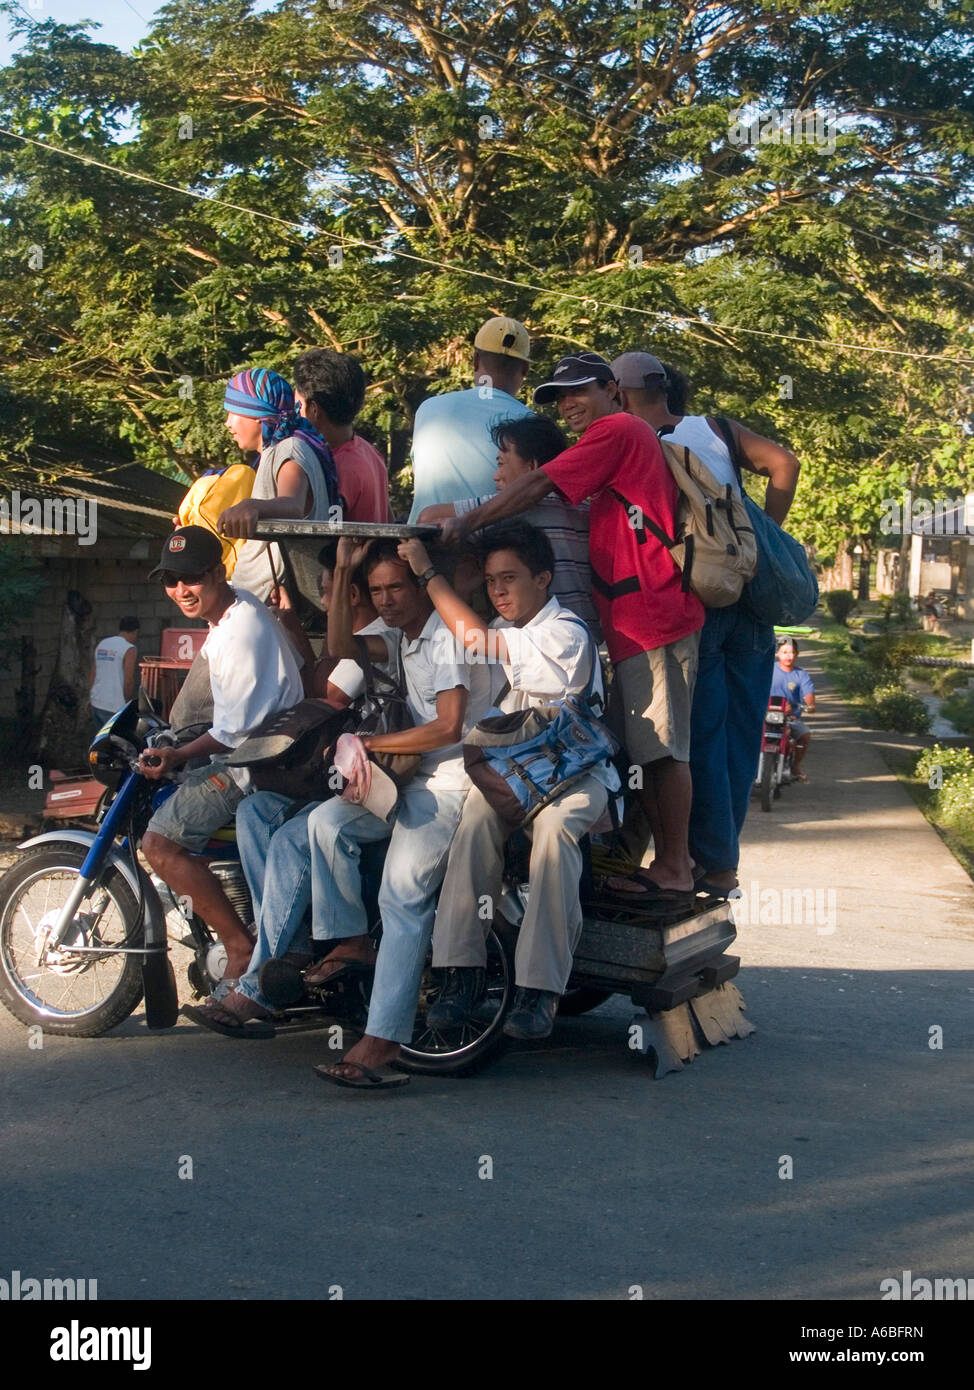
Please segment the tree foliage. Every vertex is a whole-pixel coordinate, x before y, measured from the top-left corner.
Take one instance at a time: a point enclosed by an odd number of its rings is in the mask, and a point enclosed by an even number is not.
[[[538,373],[568,350],[649,348],[691,375],[694,410],[719,409],[793,445],[805,468],[793,529],[831,552],[838,536],[876,538],[882,496],[961,489],[972,464],[971,193],[974,146],[973,0],[947,0],[942,10],[899,0],[805,0],[800,4],[659,0],[641,7],[546,0],[363,3],[289,0],[255,14],[245,0],[179,0],[160,11],[150,37],[129,55],[75,27],[43,21],[0,79],[0,126],[108,165],[100,168],[0,134],[0,355],[8,394],[0,445],[13,454],[34,439],[120,450],[158,467],[196,473],[230,455],[219,406],[225,376],[251,362],[285,370],[298,352],[318,343],[357,352],[371,376],[364,426],[403,465],[413,410],[425,394],[467,381],[471,333],[489,313],[512,312],[531,328]],[[733,116],[775,108],[826,111],[834,141],[734,143]],[[8,22],[27,29],[23,11],[7,3]]]

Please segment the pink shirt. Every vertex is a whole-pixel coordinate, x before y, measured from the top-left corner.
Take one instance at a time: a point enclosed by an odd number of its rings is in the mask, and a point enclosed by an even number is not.
[[[346,503],[345,515],[348,520],[384,522],[392,520],[388,497],[388,473],[382,456],[369,442],[356,434],[351,440],[332,449],[338,473],[339,491]]]

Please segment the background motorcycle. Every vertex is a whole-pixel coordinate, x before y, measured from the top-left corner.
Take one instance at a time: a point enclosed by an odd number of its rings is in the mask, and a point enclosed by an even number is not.
[[[773,800],[779,796],[782,785],[792,780],[794,753],[792,726],[793,711],[790,703],[780,697],[771,697],[766,711],[761,750],[755,785],[759,788],[762,810],[768,812],[772,809]]]

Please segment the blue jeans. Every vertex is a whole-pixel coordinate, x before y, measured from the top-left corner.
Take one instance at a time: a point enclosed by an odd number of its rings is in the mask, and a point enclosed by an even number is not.
[[[346,938],[367,933],[369,922],[362,896],[360,857],[362,845],[389,840],[378,900],[383,930],[372,990],[367,1033],[391,1041],[410,1042],[422,975],[433,927],[436,894],[445,873],[448,854],[460,817],[467,790],[431,792],[423,779],[416,778],[405,786],[392,825],[359,806],[334,798],[317,806],[307,821],[312,853],[313,932],[316,939]]]
[[[726,608],[708,610],[701,636],[698,668],[691,715],[690,766],[694,792],[689,828],[690,852],[697,863],[710,873],[736,869],[739,861],[739,837],[745,820],[758,762],[774,661],[774,628],[753,618],[740,602]]]
[[[259,993],[258,972],[264,962],[272,957],[279,957],[291,950],[311,951],[305,916],[311,903],[311,862],[307,822],[313,809],[323,803],[311,803],[289,819],[284,818],[295,803],[290,799],[272,792],[259,792],[246,798],[238,809],[236,821],[237,844],[254,907],[258,938],[247,972],[238,982],[237,990],[267,1009],[272,1007]]]

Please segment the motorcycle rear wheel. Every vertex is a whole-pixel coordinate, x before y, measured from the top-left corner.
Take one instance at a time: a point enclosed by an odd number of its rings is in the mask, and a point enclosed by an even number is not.
[[[399,1062],[403,1069],[417,1074],[469,1076],[483,1068],[506,1048],[508,1040],[501,1031],[514,995],[514,952],[513,933],[508,923],[498,916],[487,935],[487,1009],[480,1018],[470,1020],[458,1028],[442,1031],[429,1028],[426,1022],[426,1012],[439,994],[439,976],[428,964],[424,972],[414,1034],[410,1044],[402,1046]]]
[[[69,842],[38,846],[23,853],[19,860],[0,880],[0,1002],[15,1018],[28,1025],[39,1025],[46,1034],[93,1037],[109,1031],[133,1012],[142,997],[141,956],[126,954],[90,954],[71,951],[71,945],[142,947],[143,931],[133,932],[139,906],[126,880],[116,868],[108,868],[79,910],[80,930],[53,957],[49,950],[38,964],[35,938],[41,923],[50,925],[71,891],[88,850],[86,846]]]

